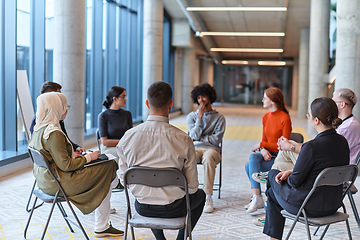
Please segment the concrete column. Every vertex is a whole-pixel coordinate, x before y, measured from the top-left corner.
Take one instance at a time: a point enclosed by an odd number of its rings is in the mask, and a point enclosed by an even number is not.
[[[336,73],[335,90],[339,88],[350,88],[355,92],[358,98],[360,98],[360,27],[360,0],[348,0],[346,1],[338,1],[337,6],[337,36],[336,59]],[[360,107],[355,106],[353,113],[360,120]]]
[[[309,106],[308,105],[308,92],[309,86],[308,88],[309,80],[309,39],[310,29],[308,28],[303,28],[301,31],[300,37],[299,58],[299,66],[298,73],[299,71],[298,84],[298,118],[306,118],[306,114],[308,111]]]
[[[144,21],[143,52],[143,97],[144,101],[147,99],[147,90],[149,86],[153,83],[157,81],[162,81],[162,57],[163,53],[162,49],[163,33],[163,21],[164,9],[163,0],[144,0]],[[144,122],[149,115],[149,111],[144,102],[143,104],[143,109],[142,114]]]
[[[54,5],[54,56],[53,71],[54,81],[62,85],[62,93],[68,98],[68,103],[71,107],[65,120],[66,129],[70,139],[81,146],[83,146],[84,140],[84,101],[85,71],[85,18],[86,0],[80,0],[74,1],[72,0],[55,0]]]
[[[214,78],[214,63],[212,59],[204,59],[203,64],[203,75],[202,83],[208,83],[213,86]]]
[[[297,110],[298,106],[298,92],[299,80],[298,76],[299,74],[299,70],[298,63],[299,65],[299,60],[298,58],[294,58],[292,80],[292,99],[291,103],[292,105],[292,109]]]
[[[192,48],[184,48],[183,53],[182,85],[182,103],[181,105],[183,114],[187,114],[191,112],[193,109],[193,103],[190,96],[191,92],[196,84],[197,80],[195,74],[196,57],[195,50]]]
[[[329,45],[329,30],[330,8],[330,0],[311,0],[310,28],[310,37],[309,60],[309,89],[308,102],[311,103],[315,98],[323,96],[326,85],[328,78],[327,74],[328,74]],[[308,123],[308,132],[311,136],[315,131]]]

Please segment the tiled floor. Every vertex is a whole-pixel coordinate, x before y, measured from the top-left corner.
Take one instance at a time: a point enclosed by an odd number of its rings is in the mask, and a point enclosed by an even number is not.
[[[251,198],[250,185],[244,170],[244,166],[251,152],[251,148],[261,138],[261,116],[267,111],[260,108],[229,106],[215,107],[226,116],[227,124],[227,130],[223,143],[223,185],[221,193],[221,199],[214,198],[215,211],[211,214],[203,214],[193,232],[193,239],[217,239],[221,240],[240,239],[268,239],[262,232],[262,228],[254,225],[252,220],[263,215],[264,211],[258,211],[255,215],[251,216],[246,213],[243,207]],[[0,179],[0,240],[12,240],[23,239],[23,230],[29,214],[24,210],[33,182],[33,177],[30,169],[15,175]],[[73,234],[68,229],[58,210],[55,209],[48,231],[46,239],[62,240],[69,239],[85,239],[78,228]],[[124,229],[125,219],[125,199],[124,192],[114,193],[111,199],[111,205],[117,209],[117,213],[110,215],[112,225],[120,229]],[[35,211],[28,235],[28,239],[39,239],[50,208],[49,203]],[[331,226],[325,239],[348,239],[345,224],[341,223]],[[77,211],[79,217],[89,235],[90,239],[96,239],[93,235],[94,214],[84,215]],[[293,131],[304,133],[305,140],[309,139],[305,131],[306,127],[306,120],[296,118],[296,114],[291,111],[293,126]],[[345,201],[350,217],[350,225],[354,239],[360,239],[360,231],[357,226],[347,199]],[[291,239],[306,239],[306,232],[303,224],[297,224]],[[135,229],[137,239],[149,240],[154,239],[149,229]],[[171,123],[187,131],[185,115],[171,120]],[[166,231],[167,239],[176,239],[176,231]],[[355,201],[360,205],[360,194],[355,194]],[[287,233],[290,223],[286,222],[285,233]],[[199,179],[203,172],[199,165]],[[122,238],[107,238],[109,239],[124,239]],[[68,215],[70,210],[66,207]]]

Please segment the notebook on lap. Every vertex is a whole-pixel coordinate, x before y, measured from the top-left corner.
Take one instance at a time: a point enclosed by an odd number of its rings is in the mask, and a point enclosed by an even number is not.
[[[85,164],[84,167],[87,167],[103,163],[110,161],[115,159],[115,156],[111,154],[101,154],[98,159],[97,159]]]

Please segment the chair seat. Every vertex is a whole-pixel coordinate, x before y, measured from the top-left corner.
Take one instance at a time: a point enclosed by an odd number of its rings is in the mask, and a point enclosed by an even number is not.
[[[308,217],[308,223],[313,226],[321,226],[343,221],[349,218],[349,215],[338,211],[334,214],[329,216],[319,217],[314,218],[310,217]],[[296,217],[297,216],[290,213],[285,210],[282,210],[281,213],[284,217],[295,220]],[[299,217],[299,221],[303,223],[305,223],[305,218],[303,217]]]
[[[33,193],[40,199],[44,202],[48,203],[52,203],[54,201],[55,197],[56,196],[52,196],[45,193],[40,189],[35,189]],[[64,202],[66,201],[64,197],[60,196],[57,199],[58,202]]]
[[[185,217],[173,218],[160,218],[146,217],[142,216],[137,213],[129,220],[129,224],[133,227],[142,228],[163,229],[170,229],[174,230],[183,228],[185,225]]]

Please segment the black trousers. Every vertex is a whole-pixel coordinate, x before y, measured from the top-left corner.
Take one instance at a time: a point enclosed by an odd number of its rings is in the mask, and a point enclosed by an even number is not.
[[[280,185],[275,180],[275,176],[281,171],[273,169],[270,170],[268,175],[266,195],[267,197],[267,203],[265,220],[265,224],[263,229],[263,233],[271,237],[278,239],[282,239],[283,231],[285,223],[285,218],[281,215],[281,210],[285,209],[287,211],[292,214],[297,214],[301,206],[293,205],[285,201],[280,197],[279,192],[281,190]],[[314,217],[324,216],[334,214],[337,210],[338,209],[326,211],[312,211],[307,215]]]
[[[143,216],[150,217],[171,218],[178,217],[182,217],[186,215],[186,202],[185,197],[180,199],[179,199],[172,203],[167,205],[155,205],[141,204],[136,199],[135,204],[135,208],[138,213]],[[202,189],[198,189],[194,194],[189,194],[191,213],[191,226],[193,230],[202,213],[205,202],[205,194]],[[157,240],[166,240],[162,229],[151,229],[153,233]],[[176,240],[184,239],[184,234],[185,228],[180,229]]]

